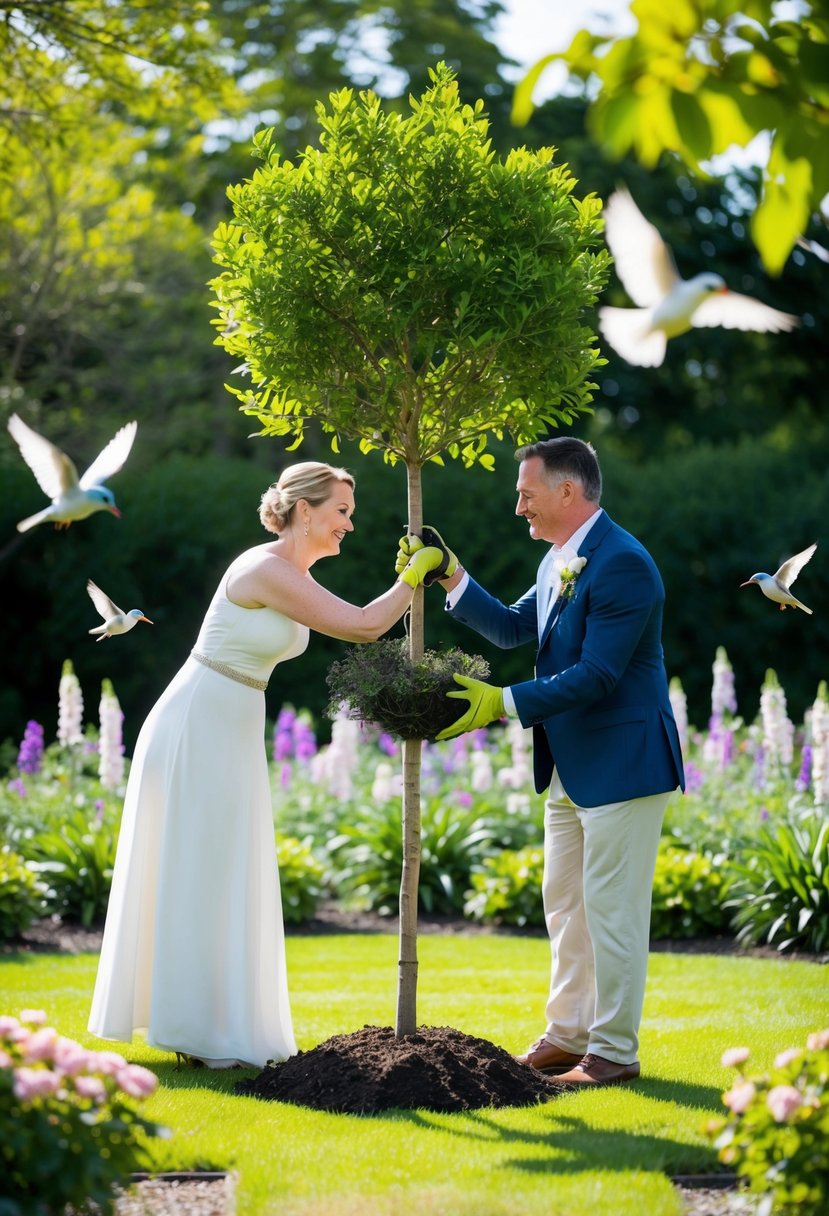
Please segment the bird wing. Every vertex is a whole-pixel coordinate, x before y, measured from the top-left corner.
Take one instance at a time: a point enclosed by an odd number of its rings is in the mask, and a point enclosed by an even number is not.
[[[706,297],[690,316],[693,327],[717,327],[734,328],[746,331],[765,332],[789,331],[799,324],[799,318],[775,309],[754,298],[741,294],[728,291]]]
[[[611,196],[604,210],[606,241],[613,255],[618,276],[634,303],[641,307],[650,307],[656,304],[681,281],[670,250],[655,227],[644,217],[626,188],[620,187]]]
[[[52,499],[57,499],[78,484],[77,470],[71,459],[50,441],[32,429],[15,413],[8,420],[8,430],[16,442],[25,461],[32,471],[43,492]]]
[[[818,546],[814,543],[806,549],[795,555],[782,564],[775,576],[787,589],[795,580],[805,564],[809,561]]]
[[[118,615],[123,615],[123,611],[90,579],[87,583],[87,590],[97,610],[104,620],[107,621]]]
[[[80,487],[85,490],[106,480],[121,469],[129,454],[137,431],[137,421],[132,421],[121,428],[103,449],[83,474],[80,480]]]
[[[632,365],[645,366],[660,366],[664,360],[666,349],[666,334],[660,329],[652,329],[650,323],[652,312],[648,309],[605,307],[599,309],[599,328],[603,337],[623,359]]]

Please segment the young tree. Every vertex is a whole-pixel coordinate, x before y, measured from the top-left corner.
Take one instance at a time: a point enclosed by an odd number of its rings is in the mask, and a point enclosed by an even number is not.
[[[249,182],[228,189],[236,219],[217,228],[213,243],[222,272],[213,282],[220,345],[243,362],[252,386],[232,389],[245,413],[260,419],[263,434],[291,438],[299,445],[308,419],[318,418],[336,450],[339,436],[359,440],[360,449],[407,466],[409,529],[419,531],[423,522],[421,471],[425,463],[450,457],[491,467],[486,438],[508,434],[519,444],[575,417],[590,401],[589,374],[601,361],[583,317],[605,282],[609,257],[599,245],[600,203],[595,197],[575,199],[573,175],[553,161],[553,149],[514,150],[502,161],[491,151],[482,103],[462,105],[454,73],[441,63],[407,117],[385,110],[376,94],[332,93],[329,110],[319,104],[320,148],[308,147],[296,164],[280,159],[268,131],[256,136],[256,150],[264,162]],[[420,740],[404,744],[404,856],[400,898],[400,947],[397,1035],[412,1033],[416,1026],[416,925],[420,840]],[[410,651],[413,662],[423,654],[423,602],[419,591],[412,605]]]

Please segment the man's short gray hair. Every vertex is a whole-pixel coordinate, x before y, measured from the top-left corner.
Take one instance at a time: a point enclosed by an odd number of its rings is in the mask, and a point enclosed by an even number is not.
[[[602,490],[602,477],[596,453],[591,444],[573,437],[565,436],[543,440],[523,446],[516,451],[515,458],[519,462],[536,457],[542,459],[549,482],[556,484],[568,478],[581,484],[585,498],[589,501],[599,503]]]

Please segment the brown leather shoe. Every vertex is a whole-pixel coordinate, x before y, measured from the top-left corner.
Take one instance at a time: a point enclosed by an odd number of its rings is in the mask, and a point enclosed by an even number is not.
[[[545,1074],[554,1075],[565,1073],[579,1063],[583,1057],[579,1054],[570,1053],[550,1043],[543,1035],[528,1049],[526,1053],[515,1057],[518,1062],[528,1065]]]
[[[572,1071],[561,1073],[557,1076],[557,1081],[576,1088],[585,1085],[603,1085],[616,1084],[635,1079],[640,1076],[640,1065],[638,1061],[628,1064],[620,1064],[588,1052]]]

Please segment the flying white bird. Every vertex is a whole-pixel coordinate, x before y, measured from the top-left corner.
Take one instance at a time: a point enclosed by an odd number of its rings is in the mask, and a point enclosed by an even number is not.
[[[103,625],[88,630],[88,634],[95,635],[98,642],[112,636],[128,632],[140,621],[153,624],[151,620],[145,616],[140,609],[133,609],[126,613],[113,602],[91,579],[87,581],[87,590],[97,610],[104,621]]]
[[[132,421],[120,429],[79,479],[74,462],[50,441],[30,428],[20,417],[15,414],[8,419],[8,429],[41,488],[53,500],[49,506],[16,524],[18,531],[23,532],[41,523],[51,521],[59,528],[68,528],[73,521],[81,520],[98,511],[105,510],[120,518],[113,494],[103,483],[122,468],[132,447],[137,429],[137,422]]]
[[[599,309],[599,330],[613,349],[629,363],[641,366],[660,366],[664,360],[667,340],[696,327],[721,327],[762,332],[789,331],[800,322],[797,317],[777,310],[751,297],[730,291],[722,277],[705,271],[686,281],[680,277],[671,252],[656,229],[641,213],[627,189],[619,187],[609,199],[604,212],[607,243],[614,258],[618,278],[638,308],[603,307]]]
[[[773,576],[767,573],[757,573],[739,586],[743,587],[755,583],[759,585],[764,595],[780,605],[780,609],[784,610],[787,606],[794,606],[811,615],[813,611],[795,598],[790,592],[790,588],[803,567],[811,558],[817,547],[816,543],[785,561]]]

